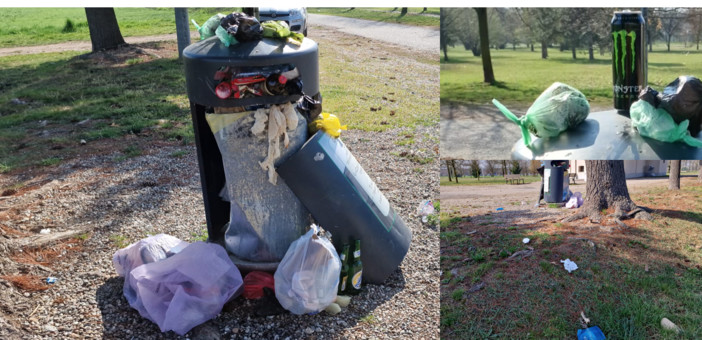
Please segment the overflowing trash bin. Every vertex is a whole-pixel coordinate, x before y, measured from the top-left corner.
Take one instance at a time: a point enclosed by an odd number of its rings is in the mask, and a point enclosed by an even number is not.
[[[245,269],[274,270],[292,242],[304,233],[306,227],[310,224],[309,213],[284,182],[277,180],[274,170],[276,165],[295,153],[307,139],[307,120],[314,117],[305,116],[294,104],[302,98],[304,93],[319,99],[318,62],[318,45],[310,39],[304,39],[300,46],[288,44],[285,40],[264,38],[247,42],[243,42],[227,47],[215,36],[191,45],[183,51],[187,90],[190,101],[204,198],[209,240],[224,245],[234,255],[236,264]],[[278,135],[270,133],[275,122],[275,131],[282,127],[285,143],[278,143]],[[266,171],[262,171],[261,161],[268,162]],[[267,120],[269,131],[264,131]]]
[[[345,127],[334,114],[322,113],[319,87],[318,48],[315,42],[289,30],[283,21],[259,23],[254,17],[241,13],[217,14],[198,28],[203,38],[183,51],[187,91],[190,102],[207,223],[208,242],[187,243],[169,235],[149,237],[115,253],[113,261],[117,273],[125,278],[124,294],[131,306],[143,316],[157,324],[163,332],[171,330],[181,335],[218,314],[224,305],[241,294],[250,299],[260,299],[255,315],[265,316],[287,311],[297,314],[314,314],[324,310],[333,315],[349,304],[350,296],[362,292],[362,282],[381,283],[400,265],[409,248],[411,233],[385,197],[339,138]]]
[[[567,200],[564,195],[565,183],[567,183],[567,178],[565,174],[568,168],[568,161],[551,160],[553,161],[545,161],[544,178],[544,200],[548,203],[561,203]]]

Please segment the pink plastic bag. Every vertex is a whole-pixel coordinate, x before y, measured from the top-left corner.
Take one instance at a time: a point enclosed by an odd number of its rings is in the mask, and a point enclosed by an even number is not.
[[[136,267],[129,273],[124,292],[128,302],[144,317],[156,323],[162,332],[171,330],[182,336],[196,326],[216,316],[227,301],[241,293],[243,281],[240,272],[231,261],[223,247],[212,243],[196,242],[188,246],[178,253],[166,259]]]

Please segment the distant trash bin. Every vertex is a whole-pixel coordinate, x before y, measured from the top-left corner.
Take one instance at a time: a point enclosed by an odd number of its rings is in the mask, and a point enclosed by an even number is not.
[[[269,182],[268,174],[259,163],[265,159],[269,140],[254,135],[251,131],[257,109],[297,102],[305,94],[319,100],[318,48],[316,42],[305,38],[300,46],[294,46],[282,40],[264,38],[258,41],[242,42],[226,47],[216,36],[189,45],[183,52],[187,90],[190,102],[207,223],[209,241],[225,246],[232,255],[233,262],[242,270],[274,271],[291,243],[303,234],[309,224],[308,212],[283,181],[279,179],[276,185]],[[289,145],[281,151],[276,165],[298,150],[307,138],[307,118],[296,111],[299,120],[297,126],[286,129]],[[220,197],[222,192],[232,203]],[[224,123],[227,117],[237,116]]]
[[[545,161],[544,178],[544,200],[548,203],[562,203],[564,200],[564,181],[565,172],[568,168],[568,161],[557,160]]]

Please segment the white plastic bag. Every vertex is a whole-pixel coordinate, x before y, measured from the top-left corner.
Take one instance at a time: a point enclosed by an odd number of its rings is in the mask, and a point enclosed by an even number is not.
[[[187,246],[180,252],[164,260],[145,264],[134,268],[128,275],[124,290],[125,296],[131,307],[135,308],[141,315],[157,324],[162,332],[171,330],[180,335],[184,335],[194,327],[218,315],[226,302],[240,294],[243,289],[243,280],[237,267],[233,264],[224,248],[217,244],[197,242]]]
[[[566,208],[570,209],[573,208],[578,208],[583,205],[583,200],[582,196],[580,192],[575,192],[571,197],[566,204]]]
[[[165,234],[159,234],[151,236],[131,244],[124,248],[117,251],[113,256],[113,264],[118,275],[122,277],[128,276],[131,270],[143,264],[155,262],[165,259],[177,253],[190,244],[172,236]]]
[[[274,275],[276,296],[282,307],[297,315],[315,313],[324,309],[336,299],[338,285],[341,267],[341,263],[333,245],[325,235],[319,233],[320,228],[313,224],[308,232],[292,243],[278,267]]]

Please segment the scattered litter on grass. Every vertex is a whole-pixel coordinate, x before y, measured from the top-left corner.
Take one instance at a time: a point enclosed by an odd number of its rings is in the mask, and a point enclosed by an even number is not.
[[[525,244],[527,244],[531,241],[530,240],[529,238],[525,238],[521,241]]]
[[[663,318],[661,321],[661,325],[664,329],[672,331],[674,331],[677,333],[681,333],[682,331],[682,329],[670,320],[666,318]]]
[[[567,260],[562,260],[559,262],[563,263],[565,269],[570,273],[578,268],[577,264],[569,259],[565,259]]]

